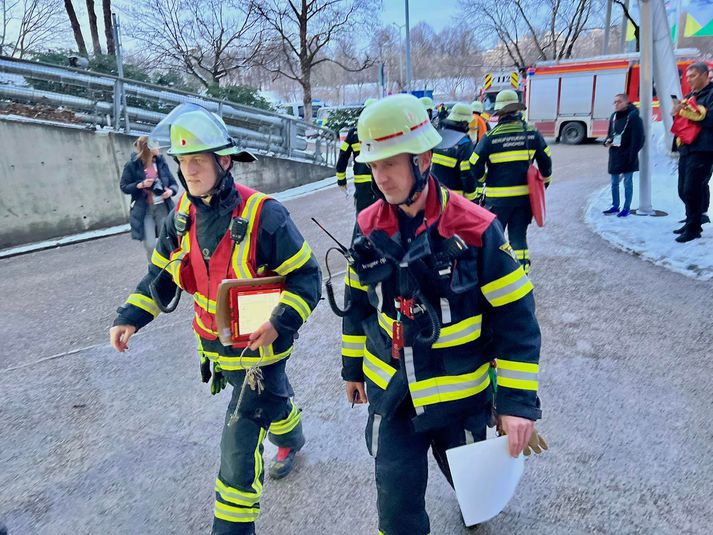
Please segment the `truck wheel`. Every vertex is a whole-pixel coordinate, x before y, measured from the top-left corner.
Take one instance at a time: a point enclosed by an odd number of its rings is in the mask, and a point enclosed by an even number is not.
[[[564,124],[560,132],[560,138],[563,143],[574,145],[582,143],[586,137],[586,130],[584,124],[579,122],[572,122]]]

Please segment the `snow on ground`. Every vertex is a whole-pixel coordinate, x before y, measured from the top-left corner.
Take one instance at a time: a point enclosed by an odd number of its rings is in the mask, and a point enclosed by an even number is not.
[[[611,206],[611,191],[609,186],[593,194],[585,211],[585,222],[606,240],[618,248],[638,255],[656,264],[687,276],[701,280],[713,280],[713,224],[704,224],[702,238],[683,244],[677,243],[672,231],[681,226],[680,220],[685,217],[684,206],[677,195],[677,159],[670,158],[663,148],[661,123],[656,123],[653,137],[654,141],[652,160],[652,201],[654,209],[666,212],[668,216],[660,217],[639,216],[631,215],[625,218],[603,215],[602,211]],[[632,208],[636,208],[638,204],[639,177],[637,172],[634,176],[634,192]],[[623,203],[623,183],[620,187],[621,198]],[[709,215],[713,215],[713,210],[709,210]]]

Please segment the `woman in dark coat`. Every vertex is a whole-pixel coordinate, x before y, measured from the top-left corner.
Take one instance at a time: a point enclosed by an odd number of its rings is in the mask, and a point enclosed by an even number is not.
[[[146,251],[147,257],[150,261],[162,225],[165,218],[175,205],[171,198],[178,192],[178,185],[158,147],[151,146],[147,136],[141,136],[134,143],[134,152],[130,161],[125,164],[120,183],[120,188],[123,193],[131,195],[130,221],[131,238],[142,242]]]
[[[638,110],[629,100],[627,94],[617,94],[614,101],[615,111],[610,118],[608,134],[604,146],[609,148],[609,156],[608,171],[611,177],[612,207],[602,213],[607,214],[618,214],[618,218],[629,216],[633,193],[633,173],[639,170],[638,154],[644,144],[643,124]],[[620,212],[620,200],[619,183],[623,177],[625,198],[623,207]]]

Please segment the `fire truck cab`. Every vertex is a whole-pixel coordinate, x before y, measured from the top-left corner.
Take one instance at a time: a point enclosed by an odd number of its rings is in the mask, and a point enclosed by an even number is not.
[[[587,60],[568,60],[539,63],[527,70],[526,94],[527,118],[544,136],[551,136],[566,144],[579,144],[588,139],[606,136],[610,117],[613,112],[613,99],[616,94],[625,93],[636,106],[639,102],[639,68],[638,53],[618,56],[604,56]],[[683,95],[689,91],[685,78],[686,67],[697,60],[685,59],[677,62]],[[654,120],[661,120],[658,98],[654,89]]]

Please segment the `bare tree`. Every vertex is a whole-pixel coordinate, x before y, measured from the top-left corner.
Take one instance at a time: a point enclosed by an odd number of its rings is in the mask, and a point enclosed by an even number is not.
[[[97,23],[97,18],[94,6],[94,0],[86,0],[86,4],[89,22],[90,31],[92,40],[93,52],[95,56],[101,55],[102,54]]]
[[[250,65],[261,44],[260,33],[253,7],[238,0],[143,0],[128,11],[134,22],[127,33],[142,43],[155,61],[165,66],[176,66],[194,77],[206,88],[221,82],[227,75]]]
[[[75,41],[77,45],[78,51],[81,56],[88,57],[88,54],[80,25],[71,0],[64,0],[65,9],[69,18]]]
[[[19,0],[18,5],[22,10],[19,19],[19,25],[11,56],[23,58],[28,51],[36,49],[45,45],[55,38],[64,25],[61,0]]]
[[[19,0],[0,0],[0,55],[5,54],[10,54],[9,50],[12,46],[9,34],[9,28],[11,23],[15,18],[15,8],[19,5]]]
[[[314,68],[326,62],[337,63],[342,69],[352,72],[362,71],[372,65],[373,61],[368,55],[361,59],[352,56],[345,61],[339,60],[329,52],[337,36],[343,32],[352,35],[365,25],[367,15],[376,4],[375,0],[254,0],[253,5],[257,14],[266,26],[270,29],[269,46],[260,57],[260,65],[277,77],[285,77],[298,83],[302,87],[305,121],[312,121],[312,76]]]
[[[461,7],[470,18],[477,21],[477,28],[484,33],[491,33],[496,36],[515,66],[521,69],[538,60],[559,60],[571,57],[576,41],[589,30],[590,19],[600,15],[601,0],[476,0],[472,2],[465,0],[460,0]]]
[[[115,55],[115,47],[111,11],[111,0],[102,0],[103,21],[105,37],[107,46],[107,54],[111,55]]]
[[[627,19],[632,25],[634,29],[634,34],[636,45],[636,51],[638,52],[640,49],[640,27],[638,23],[634,20],[627,7],[625,3],[619,0],[613,0],[613,2],[621,7],[623,13],[623,17]]]

